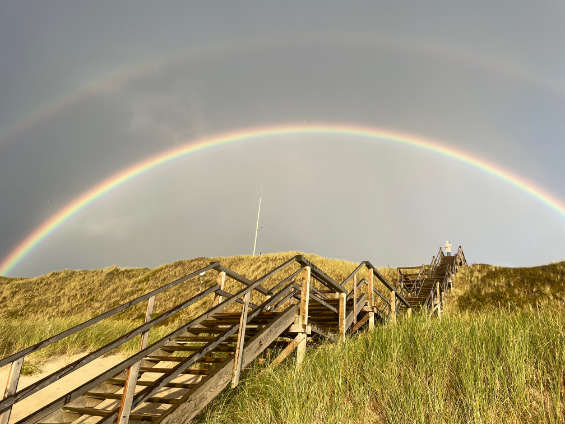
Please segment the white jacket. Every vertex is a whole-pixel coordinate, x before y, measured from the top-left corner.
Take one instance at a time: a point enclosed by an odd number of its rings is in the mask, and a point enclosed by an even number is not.
[[[445,245],[446,252],[449,252],[450,254],[452,245],[450,242],[446,242]]]

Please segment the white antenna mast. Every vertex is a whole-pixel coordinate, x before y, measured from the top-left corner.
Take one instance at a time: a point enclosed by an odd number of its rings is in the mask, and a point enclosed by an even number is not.
[[[255,256],[257,239],[258,232],[259,226],[260,213],[262,196],[262,189],[261,192],[261,196],[260,196],[258,212],[256,227],[255,238],[253,252],[253,256]]]

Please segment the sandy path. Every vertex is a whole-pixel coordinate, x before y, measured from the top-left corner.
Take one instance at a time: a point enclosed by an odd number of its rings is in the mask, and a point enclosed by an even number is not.
[[[22,418],[48,404],[62,395],[75,388],[83,384],[102,372],[112,367],[126,358],[120,354],[111,356],[99,358],[84,366],[78,370],[23,400],[14,406],[11,415],[9,423],[14,423]],[[46,376],[56,371],[71,362],[79,358],[84,355],[77,355],[72,357],[61,357],[44,364],[41,373],[31,376],[21,376],[18,387],[18,391],[40,380]],[[0,369],[0,383],[1,387],[5,387],[9,372],[9,365]]]

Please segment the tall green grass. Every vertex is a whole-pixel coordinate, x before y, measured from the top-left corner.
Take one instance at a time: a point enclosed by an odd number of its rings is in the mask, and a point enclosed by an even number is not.
[[[309,350],[303,366],[297,371],[292,358],[275,369],[252,368],[236,390],[229,389],[211,403],[198,420],[203,423],[348,423],[371,422],[404,423],[563,423],[565,395],[565,313],[561,310],[510,313],[506,311],[447,315],[440,320],[418,314],[395,325],[382,326],[341,343],[325,345]]]

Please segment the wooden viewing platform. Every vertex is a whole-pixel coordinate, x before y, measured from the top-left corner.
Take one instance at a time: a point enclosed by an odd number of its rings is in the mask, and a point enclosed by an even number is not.
[[[320,339],[344,339],[347,333],[353,333],[364,327],[372,328],[376,323],[395,322],[398,314],[411,312],[413,308],[427,308],[430,314],[441,313],[445,292],[449,290],[459,267],[468,266],[460,246],[455,256],[444,256],[441,249],[429,266],[399,268],[397,284],[389,283],[369,261],[362,262],[343,282],[337,282],[301,255],[295,256],[255,281],[251,281],[216,262],[139,297],[35,345],[0,360],[0,366],[11,365],[3,399],[0,403],[0,424],[9,424],[11,410],[14,405],[134,338],[140,338],[138,352],[36,411],[19,420],[16,424],[49,423],[179,423],[187,423],[228,385],[237,386],[242,370],[267,349],[276,349],[279,354],[271,365],[280,364],[292,351],[297,350],[297,367],[302,363],[308,343]],[[25,357],[142,302],[146,303],[144,322],[133,330],[25,388],[18,390],[20,373]],[[217,283],[153,319],[153,312],[156,296],[211,270],[217,271]],[[194,305],[201,305],[205,312],[181,325],[166,336],[148,345],[149,330]],[[237,282],[242,288],[234,294],[225,291],[227,278]]]

